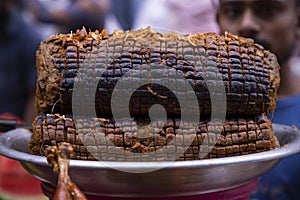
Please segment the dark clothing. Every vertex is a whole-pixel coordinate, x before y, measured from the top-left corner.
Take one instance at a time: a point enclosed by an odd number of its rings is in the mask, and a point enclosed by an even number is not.
[[[129,30],[133,27],[137,12],[141,3],[141,1],[139,0],[111,0],[111,12],[114,14],[120,25],[123,30]]]
[[[91,15],[85,12],[84,12],[73,6],[72,6],[68,8],[69,13],[72,15],[73,19],[73,23],[67,25],[63,25],[67,27],[67,33],[71,31],[76,32],[76,30],[80,29],[83,27],[84,27],[88,30],[94,31],[98,30],[101,31],[104,27],[104,14],[103,14],[99,12],[98,16]]]
[[[104,24],[105,14],[100,12],[91,14],[88,12],[82,10],[75,6],[74,5],[75,2],[80,0],[71,0],[71,4],[65,9],[67,13],[67,15],[70,15],[70,19],[71,19],[69,23],[62,22],[57,20],[53,18],[47,9],[43,4],[38,1],[35,1],[34,4],[35,4],[39,7],[40,11],[40,15],[38,16],[38,20],[43,23],[55,24],[59,26],[61,30],[60,31],[61,33],[65,33],[76,32],[76,30],[81,29],[84,27],[88,30],[94,31],[98,30],[100,31],[104,28]]]
[[[300,166],[300,152],[298,154],[282,159],[276,166],[267,173],[260,177],[258,190],[253,194],[251,199],[266,200],[300,200],[300,172],[299,174]],[[296,96],[281,100],[277,101],[277,107],[274,113],[273,120],[272,118],[273,123],[276,123],[288,125],[295,125],[299,130],[300,126],[300,95],[296,95]]]
[[[31,26],[24,21],[19,11],[14,8],[8,19],[7,26],[1,27],[0,36],[0,113],[10,112],[22,118],[27,99],[29,94],[34,92],[36,79],[35,54],[41,39]]]

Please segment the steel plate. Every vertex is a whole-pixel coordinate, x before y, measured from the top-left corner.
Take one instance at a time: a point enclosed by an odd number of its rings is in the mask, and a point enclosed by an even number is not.
[[[72,179],[84,193],[93,195],[106,196],[139,197],[164,197],[179,196],[201,194],[220,191],[240,186],[258,177],[269,170],[277,164],[280,159],[300,152],[300,140],[299,131],[291,127],[277,124],[273,124],[273,127],[282,147],[271,151],[247,155],[223,158],[190,161],[162,162],[102,162],[94,161],[70,160],[70,175]],[[37,156],[28,154],[27,146],[32,133],[27,130],[19,128],[5,133],[0,136],[0,154],[18,161],[30,173],[45,182],[55,185],[57,181],[57,177],[48,165],[45,157]],[[142,171],[151,171],[146,173],[138,173]],[[163,165],[163,169],[155,170]],[[124,172],[125,171],[132,171],[132,173]]]

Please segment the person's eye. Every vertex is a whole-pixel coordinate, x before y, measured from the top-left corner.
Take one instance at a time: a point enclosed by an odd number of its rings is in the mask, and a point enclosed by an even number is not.
[[[240,7],[236,6],[226,6],[222,8],[222,13],[226,16],[232,18],[240,16],[243,12],[243,11]]]
[[[256,12],[261,16],[265,17],[272,16],[277,13],[276,10],[277,9],[271,8],[262,8],[258,11]]]
[[[270,18],[280,13],[280,7],[276,6],[278,5],[270,4],[264,4],[266,5],[257,6],[255,10],[256,10],[256,13],[260,16],[264,18]]]

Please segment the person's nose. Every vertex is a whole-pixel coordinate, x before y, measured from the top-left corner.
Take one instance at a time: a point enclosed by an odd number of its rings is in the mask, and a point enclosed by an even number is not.
[[[238,31],[239,35],[241,35],[245,37],[252,37],[256,35],[259,32],[260,26],[258,22],[258,20],[253,12],[250,9],[245,11],[241,19],[240,24]]]

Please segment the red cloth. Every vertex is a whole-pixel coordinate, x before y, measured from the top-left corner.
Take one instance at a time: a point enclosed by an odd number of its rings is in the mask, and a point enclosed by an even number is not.
[[[18,161],[10,159],[6,157],[0,155],[0,191],[2,191],[9,194],[32,196],[41,195],[42,191],[40,185],[40,180],[39,180],[30,174],[20,165]],[[22,120],[18,117],[10,113],[3,113],[5,114],[0,114],[0,118],[3,119],[15,119],[17,122],[17,124],[23,124]],[[3,134],[0,131],[0,135]]]

